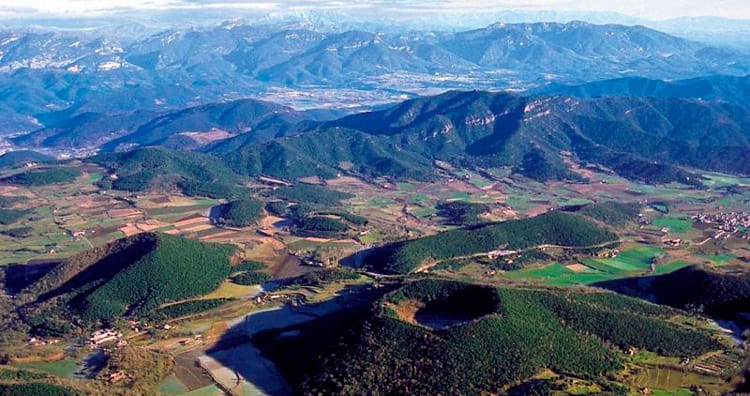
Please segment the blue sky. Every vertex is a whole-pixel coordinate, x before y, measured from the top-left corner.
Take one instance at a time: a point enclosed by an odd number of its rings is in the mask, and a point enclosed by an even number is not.
[[[397,18],[415,14],[472,12],[488,12],[508,10],[527,11],[551,10],[569,12],[595,11],[600,12],[615,12],[637,17],[653,19],[665,19],[686,16],[717,16],[739,19],[750,19],[750,0],[451,0],[447,1],[429,0],[369,0],[355,1],[333,0],[295,0],[291,1],[277,0],[246,1],[236,0],[28,0],[0,0],[0,17],[9,18],[38,17],[44,15],[59,17],[102,16],[132,12],[158,12],[176,10],[186,11],[195,10],[224,10],[242,13],[273,13],[315,11],[339,11],[361,16],[372,15]]]

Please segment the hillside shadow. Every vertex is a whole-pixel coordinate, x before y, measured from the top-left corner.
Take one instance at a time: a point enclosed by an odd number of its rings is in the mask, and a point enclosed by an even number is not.
[[[62,263],[58,261],[50,262],[32,264],[9,264],[4,270],[4,287],[7,293],[11,295],[16,294],[37,281]]]
[[[85,268],[59,286],[40,295],[35,302],[39,303],[63,295],[75,290],[82,290],[88,285],[98,285],[111,278],[124,269],[155,249],[157,242],[155,237],[144,234],[140,236],[115,242],[105,251],[93,250],[81,253],[68,260],[71,262],[62,265],[84,266]],[[77,296],[76,300],[84,299],[88,292],[83,292]],[[86,267],[86,262],[92,263]],[[60,271],[65,271],[64,266]]]
[[[298,330],[285,331],[285,329],[301,326],[311,321],[355,307],[366,307],[384,292],[368,285],[346,286],[333,298],[324,302],[294,306],[290,304],[254,312],[236,320],[214,345],[205,352],[205,356],[199,359],[205,367],[211,369],[211,375],[226,389],[232,389],[240,386],[245,381],[265,394],[276,395],[292,395],[294,391],[285,374],[283,367],[277,367],[274,357],[265,355],[261,348],[254,343],[253,338],[263,333],[266,339],[268,334],[272,333],[277,337],[293,337],[299,334]],[[306,351],[294,351],[303,356]],[[246,392],[248,386],[243,386]]]
[[[492,134],[482,138],[469,145],[466,150],[469,155],[478,156],[483,156],[501,153],[508,140],[517,133],[521,126],[521,122],[524,115],[525,106],[521,104],[512,109],[510,113],[495,120]]]
[[[669,274],[645,276],[604,281],[591,284],[591,286],[601,288],[631,297],[642,299],[653,303],[672,307],[688,313],[692,312],[704,315],[715,322],[739,344],[742,344],[744,330],[750,327],[750,291],[744,282],[737,283],[738,286],[726,283],[720,283],[720,287],[711,286],[712,280],[703,278],[703,274],[690,268],[686,268]],[[723,279],[719,278],[713,282],[722,282]]]

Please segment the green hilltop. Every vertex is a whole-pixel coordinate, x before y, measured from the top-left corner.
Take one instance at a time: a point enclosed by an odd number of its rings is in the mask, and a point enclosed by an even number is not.
[[[443,260],[459,258],[499,250],[524,250],[546,245],[583,248],[600,246],[617,243],[618,239],[617,235],[585,218],[574,214],[555,211],[534,217],[489,224],[453,230],[417,239],[397,243],[377,249],[366,258],[368,265],[374,269],[387,273],[404,274],[417,270],[426,260]]]
[[[406,284],[378,300],[368,313],[326,317],[310,323],[261,333],[253,339],[279,366],[303,394],[333,393],[340,394],[462,394],[501,393],[505,387],[529,379],[546,368],[566,376],[590,380],[598,383],[604,391],[617,391],[616,375],[625,368],[624,351],[633,348],[648,350],[664,356],[697,356],[713,351],[723,350],[727,347],[702,330],[696,330],[668,320],[680,314],[672,309],[609,293],[534,289],[497,288],[443,280],[423,280]],[[290,340],[277,335],[290,330],[299,330],[300,337]],[[345,327],[352,330],[332,331],[340,337],[330,335],[332,328]],[[314,348],[301,348],[311,343],[315,344]],[[328,345],[321,345],[322,340],[328,340]]]
[[[209,293],[228,277],[231,271],[231,260],[236,248],[230,245],[212,244],[164,234],[145,233],[115,241],[111,244],[75,255],[59,265],[19,295],[19,300],[28,302],[22,310],[35,331],[42,333],[64,333],[69,330],[74,318],[79,318],[83,323],[110,322],[122,317],[144,317],[163,304]]]

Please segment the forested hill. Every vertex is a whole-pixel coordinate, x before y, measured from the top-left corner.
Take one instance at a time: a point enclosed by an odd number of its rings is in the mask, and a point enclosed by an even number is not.
[[[603,394],[621,390],[610,375],[620,372],[626,364],[623,350],[634,347],[667,356],[691,357],[727,348],[709,334],[667,321],[679,313],[672,309],[609,293],[531,289],[494,288],[463,283],[438,280],[424,280],[406,284],[377,301],[370,313],[350,320],[341,326],[330,326],[342,320],[334,315],[306,324],[268,331],[254,338],[257,345],[268,353],[301,394],[345,393],[350,394],[503,394],[507,385],[520,383],[547,369],[565,376],[589,379],[598,383]],[[279,335],[292,330],[299,334],[295,339]]]
[[[438,261],[466,257],[498,250],[510,250],[515,251],[533,248],[544,245],[552,245],[568,247],[593,247],[606,245],[618,241],[617,235],[596,225],[590,221],[580,216],[561,212],[550,212],[536,217],[448,231],[434,235],[378,248],[366,258],[366,265],[377,271],[388,273],[404,274],[414,271],[428,261]]]
[[[105,151],[122,150],[155,145],[184,149],[196,148],[210,143],[217,139],[222,139],[240,134],[251,137],[254,142],[264,142],[285,134],[300,122],[319,118],[328,119],[336,112],[298,112],[289,107],[265,101],[250,99],[242,99],[185,108],[181,110],[159,113],[152,111],[140,111],[116,113],[102,112],[87,112],[69,118],[63,117],[58,121],[49,121],[47,126],[27,134],[12,138],[16,144],[32,147],[74,148],[97,147]]]
[[[210,149],[237,172],[247,174],[265,174],[291,178],[316,174],[329,178],[344,169],[356,174],[426,179],[435,178],[434,160],[439,159],[463,166],[488,168],[505,167],[537,180],[574,179],[560,152],[569,152],[580,161],[600,165],[632,180],[649,183],[679,182],[700,185],[699,176],[681,167],[750,175],[750,162],[745,160],[750,150],[750,109],[732,104],[668,98],[614,97],[583,99],[567,97],[519,97],[507,93],[468,92],[449,92],[442,95],[406,101],[388,110],[358,114],[326,123],[307,133],[262,144],[236,144],[231,139]]]
[[[682,80],[670,81],[649,79],[640,77],[627,77],[616,79],[598,81],[577,85],[554,84],[531,91],[535,94],[564,95],[585,98],[612,96],[629,97],[627,96],[670,98],[697,99],[711,101],[722,101],[745,106],[750,100],[750,76],[736,76],[714,75]]]
[[[146,233],[115,241],[105,246],[78,254],[68,259],[19,294],[18,300],[28,303],[21,309],[27,322],[38,334],[62,334],[72,330],[72,323],[89,324],[99,321],[110,322],[125,316],[144,317],[162,304],[205,294],[214,290],[229,275],[231,268],[230,260],[236,249],[233,245],[212,244],[164,234]]]
[[[743,313],[750,309],[750,275],[743,273],[726,273],[701,266],[692,266],[668,274],[649,277],[617,280],[602,282],[595,285],[625,294],[653,298],[658,303],[684,309],[690,309],[703,311],[714,314],[735,313]]]

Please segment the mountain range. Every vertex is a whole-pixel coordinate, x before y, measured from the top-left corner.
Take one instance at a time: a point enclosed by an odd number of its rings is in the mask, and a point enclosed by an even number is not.
[[[439,178],[442,171],[434,164],[437,160],[461,167],[503,176],[507,170],[537,180],[579,180],[583,178],[573,164],[619,175],[632,180],[652,184],[676,182],[701,186],[701,171],[715,171],[746,175],[750,173],[747,157],[750,150],[750,114],[746,107],[726,102],[671,98],[607,96],[596,98],[581,98],[566,96],[526,96],[478,91],[452,91],[441,95],[408,100],[384,110],[365,112],[327,121],[305,121],[295,124],[284,124],[284,117],[271,116],[271,125],[258,138],[251,132],[209,143],[198,149],[204,153],[187,154],[160,148],[97,156],[92,159],[119,175],[118,185],[137,185],[139,190],[152,182],[154,163],[169,164],[190,157],[192,163],[166,167],[167,172],[185,180],[190,188],[209,183],[212,191],[232,182],[221,179],[221,175],[271,176],[293,179],[315,175],[330,178],[342,173],[368,178],[432,180]],[[139,157],[148,159],[149,164],[139,164]],[[197,179],[195,175],[213,175],[219,176]],[[271,139],[273,133],[285,135]],[[178,134],[164,139],[173,141]]]
[[[533,90],[533,94],[556,94],[588,98],[611,96],[627,96],[693,99],[730,102],[739,105],[745,105],[750,99],[750,76],[738,76],[712,75],[683,80],[657,80],[638,77],[629,77],[597,81],[576,85],[570,85],[555,83]]]
[[[291,93],[278,99],[292,105],[303,96],[297,93],[314,88],[348,89],[371,96],[374,91],[383,96],[402,95],[425,89],[507,88],[523,89],[551,82],[576,83],[626,76],[638,76],[655,79],[696,77],[708,73],[735,75],[750,74],[750,57],[747,53],[692,42],[640,26],[596,25],[581,22],[559,23],[502,24],[465,32],[434,32],[384,33],[360,31],[331,32],[292,22],[267,25],[225,24],[210,28],[172,29],[125,41],[120,34],[12,30],[0,32],[0,115],[0,132],[9,133],[48,128],[86,113],[101,113],[141,119],[139,115],[121,115],[132,112],[166,112],[212,103],[251,97],[280,88]],[[363,105],[362,95],[346,98],[350,105]]]

